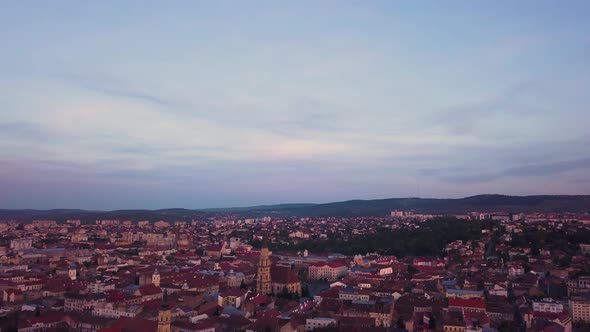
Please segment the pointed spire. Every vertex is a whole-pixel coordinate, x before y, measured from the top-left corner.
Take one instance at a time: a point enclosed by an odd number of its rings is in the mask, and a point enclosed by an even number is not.
[[[268,248],[268,242],[266,237],[264,237],[262,242],[262,246],[263,250],[264,248]]]
[[[161,309],[163,310],[167,310],[169,309],[168,300],[168,291],[166,290],[164,290],[164,293],[162,301]]]
[[[264,248],[268,249],[268,232],[264,232],[263,235],[263,239],[262,248]]]

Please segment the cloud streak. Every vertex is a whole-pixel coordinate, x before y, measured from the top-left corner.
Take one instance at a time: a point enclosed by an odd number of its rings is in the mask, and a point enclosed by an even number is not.
[[[63,140],[65,138],[63,134],[53,130],[44,125],[31,122],[21,121],[16,121],[12,122],[0,122],[0,137],[2,137],[6,140],[15,140],[15,139],[27,141],[31,140],[41,142],[46,142],[50,141],[54,142]]]
[[[512,116],[514,117],[531,116],[540,111],[527,105],[523,101],[524,97],[535,91],[535,84],[531,82],[525,82],[512,87],[503,93],[492,98],[478,103],[462,105],[438,112],[433,116],[427,117],[426,122],[444,127],[452,134],[463,134],[475,132],[480,124],[497,115]]]
[[[495,172],[470,174],[464,175],[440,175],[441,180],[453,183],[478,183],[487,182],[506,177],[543,177],[556,175],[575,170],[583,169],[582,170],[590,169],[590,158],[586,158],[582,159],[561,161],[551,163],[517,166],[508,168]]]
[[[75,86],[97,93],[103,94],[107,96],[129,99],[165,107],[175,107],[180,105],[180,102],[164,98],[155,94],[122,87],[120,81],[112,78],[106,79],[101,79],[97,77],[68,74],[55,75],[56,76]]]

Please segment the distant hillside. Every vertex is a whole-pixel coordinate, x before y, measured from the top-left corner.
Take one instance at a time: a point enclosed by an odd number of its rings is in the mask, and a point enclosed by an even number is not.
[[[246,207],[196,210],[178,208],[157,210],[137,210],[91,211],[66,209],[44,210],[0,210],[0,219],[9,219],[26,220],[48,218],[59,220],[78,219],[89,221],[100,219],[153,220],[190,220],[196,218],[210,217],[224,213],[229,213],[244,217],[256,217],[265,216],[286,217],[351,216],[384,216],[389,214],[391,210],[413,211],[417,213],[433,213],[454,214],[472,212],[510,212],[514,213],[523,212],[590,212],[590,195],[584,195],[571,196],[563,195],[515,196],[497,195],[479,195],[458,199],[408,198],[397,198],[370,200],[354,200],[322,204],[287,204]]]
[[[234,212],[257,211],[280,210],[286,210],[303,208],[312,207],[318,204],[306,203],[295,203],[293,204],[285,204],[269,205],[265,205],[246,207],[217,208],[202,209],[203,211],[216,212]]]
[[[481,212],[577,212],[590,211],[590,196],[566,196],[562,195],[524,196],[489,195],[479,195],[460,199],[405,198],[398,198],[371,200],[355,200],[315,205],[298,208],[276,210],[277,214],[299,216],[360,216],[365,215],[370,216],[387,215],[392,210],[413,211],[419,213],[446,213],[451,214],[472,212],[476,211]],[[250,212],[263,212],[261,211],[251,210]]]
[[[93,222],[96,220],[106,220],[113,219],[139,221],[142,220],[164,220],[168,221],[185,220],[191,220],[194,218],[199,218],[211,214],[204,211],[175,208],[176,209],[148,210],[130,210],[98,211],[76,210],[65,209],[43,210],[0,210],[0,219],[9,220],[23,220],[23,221],[46,218],[61,221],[72,219]]]

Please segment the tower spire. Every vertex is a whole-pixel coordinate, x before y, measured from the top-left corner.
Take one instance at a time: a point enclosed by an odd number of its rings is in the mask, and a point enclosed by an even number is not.
[[[164,290],[163,298],[161,306],[162,309],[167,309],[169,308],[168,299],[168,291],[166,290]]]
[[[168,292],[169,291],[165,290],[163,295],[162,304],[159,311],[158,318],[158,327],[157,332],[171,332],[171,311],[168,304]]]

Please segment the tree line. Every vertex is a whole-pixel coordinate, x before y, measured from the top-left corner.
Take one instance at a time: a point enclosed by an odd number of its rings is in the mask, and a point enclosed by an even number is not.
[[[483,229],[490,229],[498,224],[494,221],[488,220],[465,221],[452,217],[443,217],[432,219],[420,224],[418,228],[411,229],[407,228],[400,229],[382,228],[376,229],[376,233],[355,237],[347,241],[335,236],[325,239],[311,239],[293,243],[269,243],[269,248],[274,251],[301,251],[306,249],[312,252],[325,252],[340,253],[346,255],[362,254],[376,252],[383,255],[394,255],[399,257],[414,256],[436,256],[442,254],[444,247],[449,243],[456,240],[472,240],[481,238]],[[261,245],[254,242],[255,247]]]

